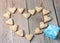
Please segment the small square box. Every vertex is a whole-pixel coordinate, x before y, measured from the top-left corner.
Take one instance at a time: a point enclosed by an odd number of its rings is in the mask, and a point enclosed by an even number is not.
[[[56,39],[57,36],[59,32],[60,28],[57,26],[52,24],[49,24],[48,28],[47,26],[47,30],[46,28],[44,32],[45,36],[46,36],[52,39]]]

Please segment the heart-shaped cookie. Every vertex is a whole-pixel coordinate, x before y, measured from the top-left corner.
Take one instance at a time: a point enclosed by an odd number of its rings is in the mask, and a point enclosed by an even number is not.
[[[11,7],[13,8],[8,8],[8,11],[12,12],[10,13],[15,13],[15,12],[17,8],[15,7]]]
[[[7,20],[6,23],[6,24],[11,25],[13,25],[13,18],[12,20],[11,18]]]
[[[33,36],[33,34],[26,34],[25,36],[27,40],[32,40]]]
[[[14,31],[15,33],[17,31],[18,27],[19,26],[15,24],[15,25],[10,26],[10,29]]]
[[[19,30],[15,32],[18,36],[23,37],[24,35],[24,33],[22,29]]]
[[[8,11],[2,16],[8,19],[11,17],[10,11],[9,13]]]
[[[49,25],[44,23],[45,22],[40,22],[40,29],[41,29],[45,28]]]
[[[29,9],[28,12],[32,15],[36,14],[35,13],[35,9]]]
[[[34,33],[37,35],[43,33],[43,31],[38,28],[36,28]]]
[[[44,17],[43,15],[44,21],[45,22],[49,22],[52,18],[47,15],[45,15]]]
[[[30,13],[23,13],[22,15],[27,19],[31,16]]]
[[[44,15],[45,15],[49,13],[50,13],[50,11],[45,9],[44,8],[42,12],[43,14]]]
[[[40,7],[36,6],[35,8],[38,13],[42,10],[42,7]]]
[[[24,8],[18,8],[17,10],[22,14],[24,12]]]

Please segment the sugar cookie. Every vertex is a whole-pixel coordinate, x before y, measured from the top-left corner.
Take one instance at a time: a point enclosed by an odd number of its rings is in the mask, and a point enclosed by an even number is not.
[[[8,11],[12,12],[10,13],[15,13],[15,12],[17,8],[15,7],[11,7],[13,8],[8,8]]]
[[[11,15],[9,11],[8,11],[2,16],[8,19],[12,16]]]
[[[42,7],[40,7],[36,6],[35,8],[38,13],[42,10]]]
[[[15,24],[15,25],[10,26],[10,29],[14,31],[15,33],[17,31],[18,27],[19,26]]]
[[[31,16],[30,13],[23,13],[22,15],[27,19]]]
[[[24,8],[18,8],[18,11],[22,14],[24,12]]]
[[[44,21],[45,22],[49,22],[52,18],[47,15],[45,15],[44,17],[43,15]]]
[[[50,13],[50,11],[45,9],[44,8],[42,12],[43,14],[44,15],[48,15],[46,14]]]
[[[45,22],[40,22],[40,29],[45,28],[49,25],[44,23]]]
[[[34,33],[37,35],[43,33],[43,31],[38,28],[36,28]]]
[[[21,37],[25,36],[24,35],[24,33],[22,29],[21,29],[17,31],[16,34]]]
[[[33,34],[26,34],[26,36],[25,36],[28,40],[32,40],[33,36]]]
[[[13,18],[12,20],[11,18],[7,20],[6,23],[6,24],[11,25],[13,25]]]
[[[28,12],[32,15],[36,14],[35,13],[35,9],[29,9]]]

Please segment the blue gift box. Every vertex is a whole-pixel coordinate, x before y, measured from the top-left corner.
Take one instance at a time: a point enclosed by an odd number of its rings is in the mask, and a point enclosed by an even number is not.
[[[46,36],[52,39],[56,39],[57,35],[58,35],[59,31],[60,28],[57,26],[53,24],[49,24],[49,27],[48,25],[47,30],[46,28],[44,32],[45,36]]]

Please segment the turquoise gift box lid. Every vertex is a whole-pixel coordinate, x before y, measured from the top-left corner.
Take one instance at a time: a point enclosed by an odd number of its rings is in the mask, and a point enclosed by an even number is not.
[[[44,31],[44,35],[52,39],[56,39],[57,36],[59,32],[60,28],[60,27],[57,26],[53,24],[49,24],[49,25]]]

